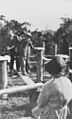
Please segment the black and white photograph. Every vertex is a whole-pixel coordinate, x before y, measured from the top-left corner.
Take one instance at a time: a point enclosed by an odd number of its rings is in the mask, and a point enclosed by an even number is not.
[[[0,119],[72,119],[72,0],[0,0]]]

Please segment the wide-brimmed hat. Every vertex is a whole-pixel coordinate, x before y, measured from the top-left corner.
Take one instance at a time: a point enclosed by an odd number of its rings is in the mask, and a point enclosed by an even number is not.
[[[56,75],[60,73],[61,71],[62,73],[62,70],[66,67],[67,63],[67,61],[66,63],[62,55],[60,56],[61,55],[57,55],[55,56],[54,56],[50,62],[45,64],[45,67],[46,71],[53,75]],[[67,58],[66,55],[65,58]]]
[[[12,30],[10,30],[9,33],[11,36],[14,36],[14,34]]]
[[[30,32],[26,32],[25,34],[26,36],[31,38],[31,33]]]

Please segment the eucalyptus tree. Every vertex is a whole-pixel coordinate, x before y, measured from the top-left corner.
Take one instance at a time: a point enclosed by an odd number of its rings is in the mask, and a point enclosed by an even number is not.
[[[64,17],[61,18],[62,22],[60,25],[60,26],[55,33],[54,39],[57,44],[58,48],[58,53],[69,54],[69,47],[71,46],[72,42],[72,19],[70,18],[62,18]]]

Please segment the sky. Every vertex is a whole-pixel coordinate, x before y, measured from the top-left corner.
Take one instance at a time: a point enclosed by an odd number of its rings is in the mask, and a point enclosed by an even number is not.
[[[46,28],[53,30],[57,30],[58,29],[61,22],[61,19],[59,18],[63,17],[67,17],[71,18],[72,16],[72,0],[0,0],[0,15],[2,15],[6,16],[6,19],[9,20],[14,19],[20,21],[18,22],[23,22],[27,21],[27,22],[31,23],[31,28],[34,29],[38,29],[42,30]]]

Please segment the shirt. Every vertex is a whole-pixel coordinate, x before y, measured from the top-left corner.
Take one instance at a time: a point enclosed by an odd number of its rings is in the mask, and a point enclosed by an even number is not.
[[[18,53],[19,51],[19,55],[23,55],[24,57],[25,53],[26,51],[27,53],[27,48],[29,47],[33,48],[32,41],[31,42],[30,38],[26,38],[28,39],[23,39],[20,41],[19,48]]]
[[[49,107],[56,109],[60,108],[63,104],[64,107],[64,104],[62,103],[67,103],[65,104],[69,103],[69,102],[72,98],[72,85],[71,81],[67,78],[63,76],[62,77],[56,78],[46,83],[45,86],[44,86],[42,91],[41,94],[40,94],[37,102],[40,108],[45,107],[43,106],[49,105]]]

